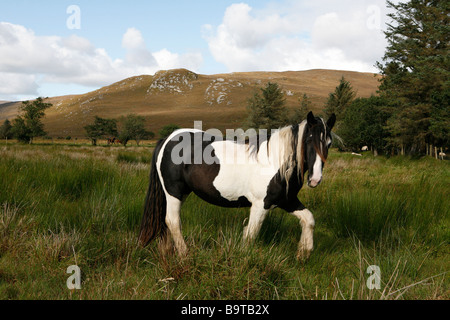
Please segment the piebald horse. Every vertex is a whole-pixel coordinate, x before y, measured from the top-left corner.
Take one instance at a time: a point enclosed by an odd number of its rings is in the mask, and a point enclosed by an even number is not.
[[[314,188],[318,186],[322,180],[322,170],[328,155],[328,150],[332,142],[331,130],[335,124],[336,118],[334,114],[326,122],[321,118],[315,117],[311,111],[301,124],[280,128],[259,144],[239,143],[234,141],[215,139],[202,131],[194,129],[181,129],[174,132],[167,138],[159,141],[154,151],[150,175],[150,182],[145,201],[145,206],[140,228],[139,241],[144,247],[157,237],[161,238],[161,244],[167,248],[170,244],[167,230],[170,232],[179,255],[186,256],[187,249],[181,230],[180,211],[183,202],[192,191],[202,199],[212,204],[224,207],[251,207],[248,223],[243,232],[244,240],[249,241],[255,239],[269,210],[278,207],[290,213],[299,219],[302,229],[301,237],[299,242],[297,259],[307,259],[313,249],[313,234],[315,223],[312,213],[298,200],[298,194],[303,184],[306,172],[308,172],[307,182],[308,186]],[[183,143],[189,147],[181,153],[179,146]],[[207,153],[210,159],[201,156]],[[180,160],[177,156],[184,153]]]

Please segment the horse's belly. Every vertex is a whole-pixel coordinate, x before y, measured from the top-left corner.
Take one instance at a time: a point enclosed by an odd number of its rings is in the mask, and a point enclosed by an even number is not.
[[[255,165],[251,166],[239,165],[221,165],[219,173],[215,180],[213,182],[214,187],[218,190],[222,197],[230,201],[238,201],[242,196],[252,203],[256,201],[264,199],[267,192],[267,187],[274,174],[271,169],[266,170],[271,172],[269,173],[263,171],[265,171]]]

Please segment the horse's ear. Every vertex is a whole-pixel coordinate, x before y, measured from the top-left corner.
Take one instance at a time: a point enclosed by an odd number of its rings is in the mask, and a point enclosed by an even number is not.
[[[336,115],[333,113],[330,117],[327,122],[327,126],[328,126],[330,130],[334,127],[336,120]]]
[[[317,124],[317,121],[314,116],[312,111],[310,111],[307,116],[307,122],[309,125],[313,125]]]

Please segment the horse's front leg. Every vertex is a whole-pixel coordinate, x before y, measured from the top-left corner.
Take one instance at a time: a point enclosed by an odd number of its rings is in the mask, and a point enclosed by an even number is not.
[[[303,207],[303,209],[297,210],[290,212],[290,213],[298,218],[302,227],[302,232],[298,248],[297,259],[304,260],[308,259],[313,249],[313,236],[315,224],[315,221],[311,211]]]
[[[267,214],[268,210],[264,209],[264,205],[261,203],[262,204],[254,203],[250,209],[250,213],[248,225],[244,228],[244,232],[243,236],[244,240],[248,242],[253,241],[256,237],[260,230],[264,220]]]

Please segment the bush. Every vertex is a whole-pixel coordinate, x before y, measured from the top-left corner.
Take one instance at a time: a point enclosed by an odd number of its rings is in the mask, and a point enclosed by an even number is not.
[[[174,124],[170,124],[165,126],[159,131],[160,138],[162,139],[166,138],[172,133],[180,128],[178,125]]]

